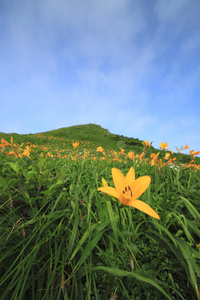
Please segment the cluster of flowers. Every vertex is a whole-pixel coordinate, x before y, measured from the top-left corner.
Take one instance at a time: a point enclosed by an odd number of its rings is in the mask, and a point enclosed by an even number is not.
[[[122,162],[126,164],[128,160],[133,160],[137,163],[146,163],[157,166],[161,169],[163,167],[167,165],[175,166],[176,157],[171,157],[173,153],[172,149],[167,149],[169,144],[162,142],[160,145],[161,150],[166,151],[164,159],[160,158],[160,153],[151,153],[147,158],[147,147],[151,147],[151,143],[147,140],[143,142],[144,148],[142,154],[135,154],[133,150],[125,154],[125,149],[121,148],[119,152],[112,150],[105,150],[100,146],[96,148],[92,147],[89,142],[80,144],[78,141],[72,142],[72,144],[74,151],[70,150],[64,141],[61,141],[62,147],[59,147],[56,149],[51,148],[51,145],[47,146],[38,146],[37,144],[33,144],[27,143],[25,147],[23,144],[19,146],[17,143],[14,143],[11,137],[11,143],[7,142],[5,139],[1,139],[0,147],[0,151],[5,153],[7,155],[12,155],[16,157],[20,157],[25,156],[30,157],[31,151],[35,148],[39,149],[40,153],[40,156],[47,157],[67,158],[73,160],[84,159],[88,158],[94,160],[98,159],[101,160],[109,160]],[[200,169],[200,165],[195,163],[195,155],[200,154],[200,151],[195,152],[194,150],[190,150],[191,160],[189,164],[181,165],[186,168],[191,167],[196,170]],[[187,144],[186,146],[179,149],[177,149],[181,155],[181,151],[189,148]],[[77,148],[85,148],[81,151]],[[91,150],[86,149],[87,145]]]
[[[20,157],[25,156],[29,157],[31,149],[29,145],[25,146],[24,150],[23,147],[22,149],[23,145],[22,143],[20,146],[16,143],[13,142],[13,138],[11,138],[11,142],[10,143],[6,141],[6,140],[2,138],[1,141],[0,148],[1,146],[1,152],[5,152],[3,151],[7,148],[9,148],[9,151],[5,154],[8,155],[12,155],[12,156],[20,158]]]
[[[135,155],[134,151],[129,151],[126,155],[125,150],[126,149],[121,149],[119,153],[115,152],[117,151],[112,151],[113,159],[114,160],[122,161],[122,156],[124,156],[124,163],[126,163],[128,159],[132,160],[134,159],[138,162],[149,163],[153,166],[156,165],[160,168],[165,166],[168,165],[173,165],[176,160],[176,158],[171,158],[170,156],[172,153],[173,156],[173,152],[170,148],[171,153],[168,152],[165,153],[164,161],[160,158],[159,157],[160,153],[158,152],[157,154],[153,153],[150,154],[150,158],[146,158],[145,156],[147,152],[146,149],[147,147],[151,148],[150,142],[146,140],[146,141],[143,142],[144,148],[143,152],[141,154],[137,154]],[[189,164],[182,165],[182,166],[187,167],[192,167],[195,169],[200,169],[200,165],[195,164],[195,155],[196,155],[200,154],[200,151],[195,152],[194,150],[190,150],[191,160]],[[99,159],[105,159],[106,155],[104,150],[102,147],[98,147],[95,151],[100,152],[104,155]],[[158,145],[160,146],[161,150],[169,150],[167,147],[170,144],[162,142],[162,143]],[[181,150],[184,150],[189,148],[187,144],[186,146],[180,149],[177,148],[180,154],[182,153]]]

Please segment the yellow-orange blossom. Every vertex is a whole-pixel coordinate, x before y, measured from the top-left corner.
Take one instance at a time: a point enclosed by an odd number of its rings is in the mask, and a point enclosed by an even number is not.
[[[148,187],[150,183],[151,179],[149,176],[143,176],[135,180],[135,172],[133,167],[131,167],[126,176],[126,178],[121,172],[121,171],[116,168],[112,168],[112,175],[115,187],[116,188],[110,187],[102,187],[98,188],[98,190],[115,197],[116,198],[124,205],[132,206],[157,219],[160,219],[159,215],[148,205],[145,203],[137,199]]]

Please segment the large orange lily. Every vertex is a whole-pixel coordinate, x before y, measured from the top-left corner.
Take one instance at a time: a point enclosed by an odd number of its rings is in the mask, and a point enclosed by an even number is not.
[[[148,187],[150,183],[151,179],[149,176],[143,176],[135,180],[135,172],[133,167],[131,167],[126,176],[126,178],[121,172],[121,171],[116,168],[112,168],[112,175],[115,187],[116,188],[106,186],[98,188],[98,190],[115,197],[116,198],[124,205],[132,206],[157,219],[160,219],[159,215],[148,205],[145,203],[137,199]]]

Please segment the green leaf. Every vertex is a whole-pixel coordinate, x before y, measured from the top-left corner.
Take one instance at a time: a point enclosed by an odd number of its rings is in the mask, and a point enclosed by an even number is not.
[[[0,178],[0,187],[2,187],[6,185],[7,181],[6,179]]]
[[[99,267],[93,267],[92,270],[94,272],[102,271],[107,272],[116,277],[116,276],[123,277],[132,277],[139,281],[150,284],[151,285],[158,289],[162,294],[166,296],[166,298],[171,300],[171,299],[168,295],[158,284],[155,280],[148,278],[138,274],[135,272],[131,272],[122,270],[115,268],[106,267],[102,266],[97,266]]]
[[[37,172],[33,171],[29,171],[29,172],[25,174],[25,177],[27,181],[31,179],[34,175],[37,175]]]
[[[82,237],[78,243],[77,247],[76,247],[71,256],[70,260],[74,259],[73,258],[81,248],[85,242],[89,237],[89,233],[90,234],[96,229],[97,232],[101,232],[109,223],[110,222],[106,221],[101,224],[96,223],[96,224],[91,225],[90,228],[87,229]]]
[[[16,163],[10,162],[5,163],[10,166],[17,174],[20,168],[18,161],[14,162]]]

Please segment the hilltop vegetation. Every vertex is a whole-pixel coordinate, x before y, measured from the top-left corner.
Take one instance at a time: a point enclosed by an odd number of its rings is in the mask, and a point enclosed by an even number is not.
[[[142,141],[138,140],[140,139],[129,138],[122,136],[110,133],[108,130],[103,128],[99,125],[91,124],[86,124],[88,125],[83,125],[73,126],[66,128],[62,128],[60,129],[47,132],[49,134],[53,136],[61,137],[65,136],[69,139],[73,139],[86,141],[90,141],[94,142],[97,146],[102,146],[103,148],[108,149],[119,150],[120,148],[120,143],[117,142],[122,142],[121,144],[122,148],[128,147],[126,148],[129,152],[131,147],[135,146],[137,150],[141,151],[143,147]]]

